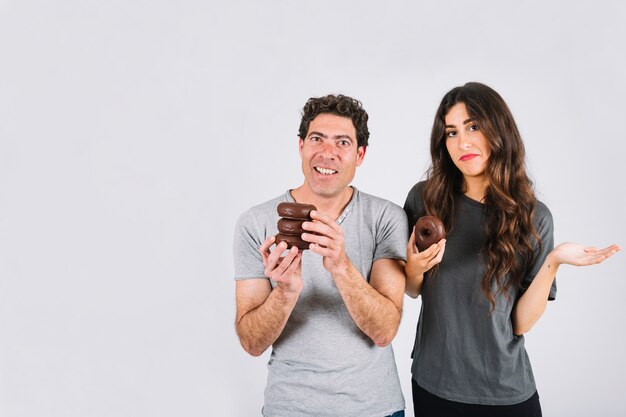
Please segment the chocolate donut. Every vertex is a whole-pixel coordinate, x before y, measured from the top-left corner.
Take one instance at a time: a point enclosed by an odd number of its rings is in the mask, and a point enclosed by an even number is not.
[[[310,216],[311,211],[316,209],[315,205],[286,202],[282,202],[277,207],[277,212],[282,218],[278,220],[277,227],[279,232],[276,236],[275,244],[277,245],[281,242],[286,241],[288,250],[294,245],[300,250],[304,250],[309,249],[310,242],[307,242],[301,239],[301,236],[304,231],[302,227],[303,222],[312,220]]]
[[[311,220],[310,212],[317,209],[314,205],[288,202],[283,202],[278,205],[277,210],[279,216],[292,219]]]
[[[445,237],[445,231],[444,226],[440,219],[434,216],[423,216],[425,217],[420,217],[415,225],[415,240],[417,248],[422,252]]]
[[[291,219],[285,218],[279,218],[277,225],[279,233],[286,235],[301,235],[304,231],[302,227],[304,220]]]
[[[287,245],[287,249],[289,249],[295,245],[299,250],[305,250],[309,249],[310,242],[307,242],[301,239],[299,235],[285,235],[280,233],[276,235],[275,245],[277,245],[284,241]]]

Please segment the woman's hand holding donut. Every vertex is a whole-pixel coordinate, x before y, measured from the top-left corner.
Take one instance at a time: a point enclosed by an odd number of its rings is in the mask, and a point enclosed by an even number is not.
[[[311,218],[316,221],[303,222],[303,228],[306,232],[302,234],[302,239],[312,243],[309,249],[313,252],[323,256],[323,266],[330,272],[346,267],[350,262],[345,252],[344,239],[343,231],[340,225],[336,223],[335,219],[324,213],[315,210],[311,212]]]
[[[587,247],[581,244],[566,242],[568,243],[562,243],[555,247],[549,255],[557,265],[566,264],[577,266],[586,266],[600,263],[609,257],[621,250],[620,246],[616,245],[612,245],[602,249],[598,249],[594,247]]]
[[[412,279],[419,277],[432,268],[432,267],[441,262],[445,251],[445,246],[446,240],[442,239],[425,250],[420,253],[416,246],[415,241],[415,230],[414,228],[407,244],[407,262],[405,268],[407,278]]]
[[[274,244],[275,236],[271,236],[263,242],[259,249],[262,256],[265,269],[264,274],[277,283],[277,287],[281,288],[285,291],[299,294],[303,286],[301,279],[301,260],[302,254],[295,246],[291,248],[285,256],[281,256],[288,246],[285,242],[280,242],[271,252],[269,248]]]

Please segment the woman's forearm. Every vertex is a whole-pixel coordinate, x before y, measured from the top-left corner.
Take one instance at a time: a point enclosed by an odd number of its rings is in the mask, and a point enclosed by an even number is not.
[[[424,274],[414,274],[411,276],[407,270],[406,272],[406,278],[405,293],[412,298],[416,298],[420,295],[423,282],[424,278]]]
[[[521,335],[529,331],[541,317],[545,310],[551,288],[559,265],[551,252],[546,259],[535,277],[529,287],[518,301],[513,311],[512,317],[513,321],[513,331],[515,335]]]

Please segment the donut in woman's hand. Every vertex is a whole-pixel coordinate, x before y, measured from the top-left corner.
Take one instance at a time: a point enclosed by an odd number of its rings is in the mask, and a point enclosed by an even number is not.
[[[286,202],[282,202],[277,207],[277,212],[282,218],[278,220],[277,227],[279,232],[276,236],[275,244],[277,245],[281,242],[286,242],[288,250],[294,245],[300,250],[304,250],[309,249],[310,242],[307,242],[301,239],[301,236],[304,231],[302,225],[304,221],[312,221],[310,214],[312,210],[316,210],[315,205]]]
[[[419,218],[414,228],[415,230],[415,239],[416,245],[420,252],[425,250],[445,237],[445,231],[444,226],[440,219],[434,216],[425,216]]]
[[[305,220],[311,220],[310,212],[317,209],[314,205],[288,202],[281,202],[277,207],[277,211],[279,215],[284,218],[296,219]]]

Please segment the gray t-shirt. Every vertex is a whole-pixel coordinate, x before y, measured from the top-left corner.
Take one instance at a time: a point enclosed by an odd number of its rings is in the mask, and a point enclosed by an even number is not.
[[[356,325],[349,314],[329,272],[323,266],[321,256],[307,250],[302,255],[302,273],[303,289],[282,333],[273,345],[268,367],[268,377],[263,415],[272,417],[323,416],[383,417],[404,408],[404,400],[399,381],[392,347],[379,348]],[[407,225],[406,215],[400,207],[390,202],[354,189],[353,197],[337,221],[343,229],[347,254],[354,265],[369,282],[372,262],[380,259],[406,259]],[[289,191],[281,196],[248,210],[238,219],[234,239],[235,280],[265,278],[263,264],[258,248],[265,239],[277,233],[278,215],[275,208],[282,201],[294,201]]]
[[[419,386],[444,399],[471,404],[500,405],[515,404],[529,399],[536,390],[533,374],[522,336],[513,335],[511,316],[515,301],[521,296],[523,289],[511,288],[509,300],[502,294],[497,295],[495,310],[490,313],[490,305],[481,288],[481,282],[486,266],[481,250],[486,239],[484,228],[484,205],[461,194],[455,200],[455,214],[453,230],[447,234],[445,254],[436,274],[431,277],[427,274],[421,291],[422,307],[418,324],[414,349],[412,371],[413,377]],[[534,264],[526,273],[522,283],[522,288],[527,288],[535,277],[549,252],[553,249],[553,226],[551,214],[544,204],[537,202],[535,211],[534,224],[541,241],[541,251],[536,245]],[[422,191],[423,183],[417,183],[409,193],[404,207],[412,227],[418,217],[424,214]],[[554,299],[556,292],[556,283],[552,284],[550,299]]]

